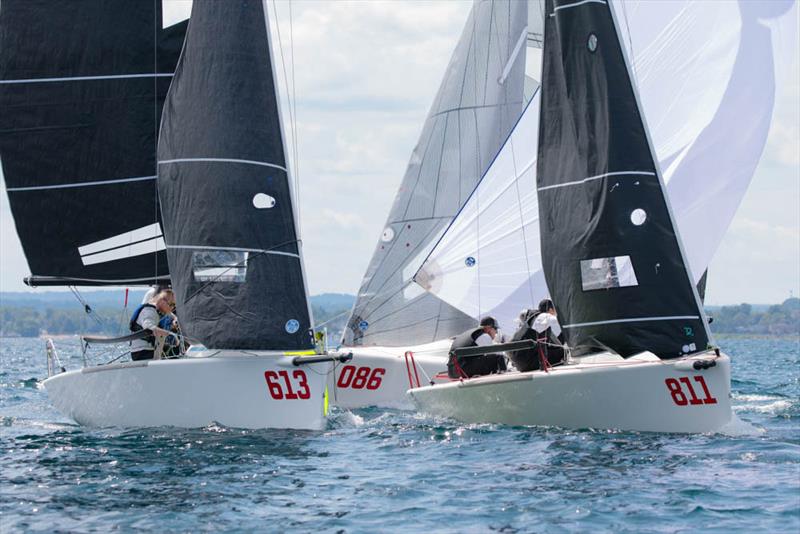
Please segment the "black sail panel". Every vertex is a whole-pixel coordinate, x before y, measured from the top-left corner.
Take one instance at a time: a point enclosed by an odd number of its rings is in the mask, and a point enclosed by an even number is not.
[[[156,137],[161,110],[182,45],[186,22],[162,30],[161,3],[144,0],[90,0],[55,2],[48,0],[3,0],[0,12],[0,157],[13,217],[32,275],[28,282],[37,285],[103,285],[149,283],[169,276],[161,229],[156,186]]]
[[[169,259],[179,315],[186,334],[214,349],[303,349],[311,347],[310,320],[285,158],[264,6],[260,0],[239,0],[233,1],[195,0],[185,45],[165,106],[159,141],[159,187]]]
[[[602,0],[581,2],[547,0],[546,7],[545,38],[538,157],[538,191],[544,273],[568,341],[579,352],[610,349],[626,357],[647,350],[665,359],[705,349],[709,340],[707,326],[692,283],[656,165],[609,6]]]
[[[476,0],[446,71],[433,104],[362,282],[345,334],[345,344],[395,346],[429,342],[459,333],[475,323],[474,319],[418,287],[412,279],[431,249],[468,197],[503,143],[523,109],[525,56],[523,42],[526,36],[527,2],[512,0],[497,0],[490,2]]]

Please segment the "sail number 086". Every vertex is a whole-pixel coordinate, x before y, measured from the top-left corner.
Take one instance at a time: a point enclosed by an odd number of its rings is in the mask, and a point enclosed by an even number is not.
[[[350,365],[345,365],[342,369],[337,382],[337,386],[341,388],[363,389],[374,390],[378,389],[382,382],[382,378],[386,371],[384,368],[357,367]]]
[[[712,404],[717,404],[717,399],[713,397],[703,377],[701,376],[693,376],[694,380],[701,386],[704,398],[698,398],[692,383],[689,377],[680,377],[679,379],[671,378],[665,379],[665,383],[672,397],[673,402],[678,406]]]

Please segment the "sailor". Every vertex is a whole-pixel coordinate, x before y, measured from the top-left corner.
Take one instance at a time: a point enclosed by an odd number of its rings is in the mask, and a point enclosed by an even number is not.
[[[175,313],[175,298],[172,289],[164,289],[163,294],[167,296],[170,311],[166,313],[159,311],[160,319],[158,325],[162,329],[172,332],[174,334],[180,334],[180,328],[177,317]],[[183,352],[179,340],[179,336],[171,335],[166,338],[164,348],[164,357],[177,357]]]
[[[143,304],[136,308],[131,318],[129,326],[131,332],[138,332],[142,330],[149,330],[151,334],[144,338],[131,341],[131,359],[135,361],[153,359],[154,355],[156,336],[169,336],[170,332],[158,326],[160,320],[159,313],[165,314],[171,312],[169,293],[162,291],[155,296],[150,302]]]
[[[534,340],[538,343],[533,348],[510,352],[509,357],[515,368],[523,372],[541,369],[543,363],[545,367],[562,362],[564,358],[563,339],[562,332],[553,303],[550,299],[543,299],[539,304],[537,309],[525,310],[524,318],[521,313],[521,322],[520,326],[512,338],[512,341]]]
[[[454,358],[452,353],[455,349],[479,346],[487,346],[492,345],[498,330],[498,325],[494,317],[485,317],[480,322],[480,326],[469,330],[455,337],[450,348],[451,355],[448,364],[448,375],[452,378],[465,378],[490,374],[505,371],[506,367],[504,355],[498,354],[491,354]]]
[[[159,283],[150,287],[145,294],[142,299],[141,304],[146,304],[150,303],[153,299],[157,295],[163,291],[167,290],[171,290],[168,284]]]

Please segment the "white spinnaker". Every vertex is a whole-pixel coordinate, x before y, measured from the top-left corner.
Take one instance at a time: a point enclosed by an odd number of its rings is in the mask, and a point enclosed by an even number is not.
[[[761,3],[682,0],[674,2],[618,2],[614,5],[625,45],[634,62],[635,75],[643,107],[693,274],[699,279],[708,266],[743,197],[765,145],[772,114],[775,89],[773,51],[770,30],[758,20],[783,15],[792,2]],[[474,317],[491,314],[509,329],[522,308],[532,307],[548,293],[541,269],[535,176],[538,124],[538,94],[518,123],[494,163],[417,274],[417,282],[439,298]]]

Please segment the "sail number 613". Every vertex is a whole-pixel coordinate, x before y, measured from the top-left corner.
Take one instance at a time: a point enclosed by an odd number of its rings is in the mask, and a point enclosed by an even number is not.
[[[270,395],[274,400],[286,400],[309,399],[311,395],[305,372],[301,370],[294,370],[290,379],[289,372],[285,370],[277,371],[266,371],[264,374]]]
[[[717,399],[713,397],[703,377],[701,376],[693,376],[694,380],[702,389],[704,398],[698,398],[692,383],[689,377],[680,377],[679,379],[671,378],[665,379],[665,383],[672,397],[673,402],[678,406],[712,404],[717,404]]]

